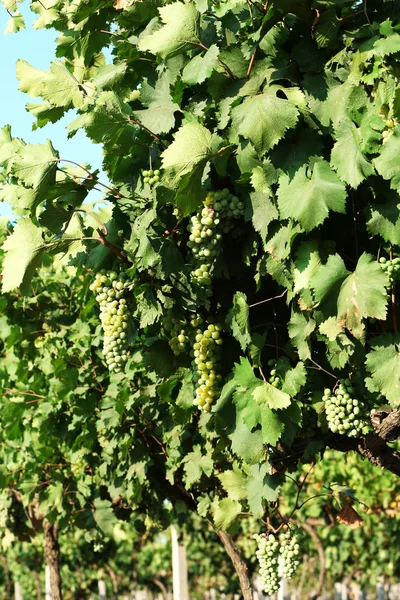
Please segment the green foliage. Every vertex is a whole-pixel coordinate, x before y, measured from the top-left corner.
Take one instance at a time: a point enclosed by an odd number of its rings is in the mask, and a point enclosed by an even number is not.
[[[37,493],[41,509],[66,528],[82,527],[88,541],[111,538],[118,520],[134,520],[140,530],[178,520],[183,513],[196,510],[218,528],[236,530],[247,512],[262,518],[281,495],[286,472],[331,446],[363,449],[371,412],[398,408],[398,280],[382,270],[378,258],[387,256],[392,268],[399,257],[399,155],[400,124],[398,69],[400,13],[391,2],[377,3],[361,12],[356,2],[260,2],[160,1],[106,3],[53,1],[47,14],[33,1],[38,26],[58,29],[57,60],[44,72],[21,60],[16,67],[21,90],[36,99],[26,107],[36,118],[35,128],[60,119],[72,107],[76,113],[68,127],[71,136],[80,130],[102,147],[109,184],[103,184],[87,165],[65,165],[50,142],[32,145],[12,138],[9,126],[0,133],[1,200],[10,203],[18,219],[1,233],[3,257],[0,333],[3,356],[0,373],[3,432],[3,489],[17,488],[26,508]],[[110,374],[101,350],[103,340],[95,298],[88,288],[101,270],[118,273],[124,262],[128,310],[122,369]],[[365,426],[351,435],[330,431],[322,398],[324,388],[334,389],[344,379],[362,404]],[[102,187],[106,209],[85,204],[89,189]],[[17,20],[11,29],[22,27],[16,4],[7,6]],[[194,260],[194,243],[202,249],[204,261]],[[192,333],[202,338],[198,349],[191,340]],[[76,499],[69,504],[66,487]]]

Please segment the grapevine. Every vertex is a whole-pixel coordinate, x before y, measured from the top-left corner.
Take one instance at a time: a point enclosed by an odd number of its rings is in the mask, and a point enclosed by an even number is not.
[[[93,283],[91,284],[90,289],[96,293],[96,299],[100,307],[100,318],[104,334],[103,351],[109,370],[117,373],[121,371],[128,358],[128,341],[127,334],[129,317],[127,300],[124,296],[124,292],[129,285],[127,281],[125,272],[119,275],[114,270],[108,273],[102,271],[97,274]]]

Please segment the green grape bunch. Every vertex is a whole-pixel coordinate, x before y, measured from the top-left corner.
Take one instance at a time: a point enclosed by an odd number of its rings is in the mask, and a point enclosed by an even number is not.
[[[278,572],[279,560],[279,549],[280,546],[278,538],[272,534],[254,534],[253,537],[257,542],[257,548],[256,555],[259,565],[260,576],[266,593],[269,596],[275,593],[279,590],[279,576]]]
[[[121,372],[128,358],[128,345],[127,334],[129,317],[128,312],[128,304],[127,300],[124,296],[129,283],[127,280],[127,275],[123,272],[120,274],[114,271],[107,273],[101,270],[96,276],[94,281],[89,288],[96,293],[96,299],[100,307],[100,318],[104,334],[103,347],[103,352],[109,370],[116,373]]]
[[[392,259],[387,260],[384,256],[379,259],[379,264],[387,276],[387,282],[386,287],[389,289],[399,280],[400,276],[400,257],[396,257]]]
[[[223,328],[222,324],[217,323],[215,324],[211,323],[203,330],[197,329],[195,336],[195,341],[192,349],[193,365],[195,369],[194,378],[196,389],[196,395],[193,403],[202,411],[210,412],[212,403],[219,397],[222,379],[220,372],[221,345],[224,343],[221,334]]]
[[[268,366],[272,367],[268,381],[273,387],[278,388],[280,389],[282,386],[282,382],[280,377],[277,372],[276,365],[276,361],[272,360],[271,360],[269,361],[268,362]]]
[[[160,180],[160,170],[155,170],[150,169],[150,170],[142,170],[143,182],[146,184],[150,185],[150,187],[159,182]]]
[[[173,315],[172,311],[168,311],[164,320],[164,331],[168,334],[169,344],[175,356],[186,353],[188,352],[193,336],[194,330],[200,326],[203,322],[202,316],[192,316],[189,320],[183,316],[178,317]]]
[[[363,430],[366,423],[365,415],[363,413],[363,408],[359,400],[354,397],[354,389],[349,379],[342,379],[333,394],[329,388],[324,390],[323,400],[325,407],[327,422],[329,428],[333,433],[337,433],[351,437],[358,437]]]
[[[243,215],[244,205],[237,196],[233,196],[228,189],[216,192],[210,192],[204,201],[202,210],[192,217],[188,226],[189,238],[187,245],[191,251],[193,268],[192,273],[192,280],[205,290],[206,295],[211,295],[210,287],[212,283],[212,279],[215,261],[221,249],[222,238],[224,233],[228,233],[234,226],[233,221]]]
[[[293,535],[289,530],[280,536],[279,575],[284,578],[291,579],[295,574],[300,563],[299,559],[300,551],[299,537],[297,533]]]

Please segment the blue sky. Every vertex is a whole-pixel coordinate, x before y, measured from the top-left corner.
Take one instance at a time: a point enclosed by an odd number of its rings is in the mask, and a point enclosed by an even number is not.
[[[100,168],[102,163],[101,146],[92,143],[83,132],[78,132],[71,140],[67,139],[66,125],[73,120],[72,110],[56,124],[48,124],[43,128],[32,132],[32,124],[35,120],[25,109],[26,102],[33,101],[30,97],[18,90],[18,81],[15,75],[15,66],[18,58],[24,59],[38,69],[48,69],[51,63],[55,58],[55,40],[58,34],[55,30],[34,30],[31,26],[36,16],[29,12],[29,3],[23,3],[21,12],[25,15],[27,28],[16,34],[3,35],[7,22],[10,17],[0,3],[0,54],[2,58],[0,70],[1,85],[0,104],[0,128],[7,124],[12,125],[12,134],[16,137],[20,137],[29,143],[43,143],[46,139],[50,139],[63,158],[71,159],[79,163],[89,162],[93,169]],[[0,202],[0,215],[10,215],[11,211],[8,205]],[[106,181],[105,175],[101,181]]]

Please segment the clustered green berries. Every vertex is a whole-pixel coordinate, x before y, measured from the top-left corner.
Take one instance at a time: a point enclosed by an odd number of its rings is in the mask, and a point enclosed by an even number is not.
[[[257,547],[256,556],[258,560],[260,569],[260,575],[266,594],[270,596],[279,590],[278,562],[279,558],[279,540],[272,534],[267,535],[263,534],[254,534],[253,538],[257,541]]]
[[[188,245],[192,253],[192,262],[194,266],[192,273],[192,279],[205,291],[207,295],[211,295],[210,287],[212,282],[213,271],[215,260],[221,248],[222,234],[228,232],[234,227],[233,220],[240,218],[243,214],[244,205],[237,196],[233,196],[227,188],[221,191],[210,192],[204,202],[202,211],[191,217],[191,221],[188,227],[189,235]]]
[[[187,330],[188,326],[188,320],[184,317],[177,317],[172,315],[172,313],[168,313],[164,321],[164,329],[170,334],[169,344],[175,355],[177,356],[188,351],[190,342],[191,332]],[[194,329],[200,326],[203,321],[201,317],[193,316],[189,322],[190,326]]]
[[[391,118],[385,118],[385,117],[382,113],[380,116],[384,118],[385,120],[385,128],[382,132],[382,143],[385,144],[389,139],[393,133],[393,129],[398,123],[395,119]]]
[[[324,390],[323,400],[325,404],[325,408],[328,427],[333,433],[337,433],[351,437],[357,437],[361,432],[364,425],[363,418],[361,412],[361,407],[358,399],[354,398],[354,389],[349,379],[339,381],[340,382],[334,393],[328,388]]]
[[[252,537],[257,541],[257,549],[256,554],[260,567],[260,574],[266,594],[270,596],[278,591],[281,578],[291,579],[294,575],[299,565],[300,546],[298,534],[292,535],[289,530],[278,537],[271,534],[256,534]]]
[[[288,531],[281,535],[279,570],[280,576],[287,579],[291,579],[295,574],[300,562],[298,559],[300,552],[300,546],[298,542],[299,538],[297,534],[293,535]]]
[[[379,263],[387,276],[387,282],[386,287],[391,288],[394,283],[400,278],[400,257],[397,257],[391,260],[384,257],[379,258]]]
[[[93,283],[91,284],[90,289],[97,293],[96,299],[100,306],[100,318],[104,333],[103,351],[109,370],[117,373],[121,371],[128,359],[128,354],[127,350],[128,346],[127,340],[128,320],[128,305],[124,293],[129,284],[125,273],[118,274],[114,271],[107,273],[103,270],[97,274]]]
[[[142,173],[143,178],[143,182],[150,185],[151,186],[160,181],[160,170],[143,170]]]
[[[270,376],[268,380],[268,381],[272,386],[276,388],[280,388],[281,386],[281,379],[277,373],[276,364],[277,363],[273,360],[268,361],[268,366],[273,367],[270,372]]]
[[[196,395],[193,403],[201,410],[205,412],[210,412],[212,403],[218,398],[220,392],[222,377],[219,373],[220,367],[219,362],[220,360],[221,346],[223,342],[221,335],[223,328],[221,324],[217,323],[216,324],[210,323],[205,330],[197,329],[192,351],[193,361],[195,369],[194,379],[196,387]]]

